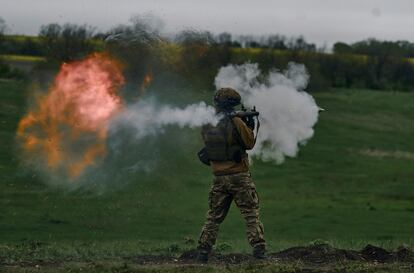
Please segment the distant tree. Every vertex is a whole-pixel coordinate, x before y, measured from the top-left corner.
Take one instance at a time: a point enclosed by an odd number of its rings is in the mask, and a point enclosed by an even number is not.
[[[288,48],[295,51],[312,51],[312,52],[316,51],[316,45],[311,43],[307,43],[304,37],[302,36],[300,36],[296,38],[291,38],[289,42],[288,43]]]
[[[371,56],[380,56],[386,55],[396,57],[414,57],[414,44],[407,41],[382,41],[372,38],[360,41],[348,45],[348,44],[341,42],[335,43],[334,48],[334,53],[346,53],[359,54]]]
[[[333,52],[336,54],[352,53],[352,47],[349,45],[345,43],[341,42],[336,42],[333,47]]]
[[[5,21],[0,16],[0,53],[4,51],[4,34],[7,28]]]
[[[250,35],[242,35],[238,38],[243,48],[266,48],[267,46],[267,38],[264,36],[259,36],[261,37]]]
[[[231,46],[232,44],[232,36],[231,34],[227,32],[223,32],[218,35],[216,39],[218,43],[222,44],[223,45]]]
[[[39,34],[41,42],[45,49],[47,58],[59,61],[69,61],[80,57],[91,52],[94,47],[91,39],[93,36],[94,28],[86,25],[66,24],[62,25],[56,24],[50,24],[46,25],[42,25]]]
[[[198,31],[190,29],[182,31],[176,35],[175,39],[179,44],[186,45],[211,45],[216,43],[216,39],[215,41],[213,34],[208,31]]]
[[[286,37],[282,35],[270,35],[267,39],[267,45],[269,48],[278,49],[285,49],[287,48],[286,43]]]
[[[4,19],[0,17],[0,35],[4,35],[5,32],[7,28],[7,26]]]
[[[40,36],[51,39],[56,39],[56,40],[60,37],[62,28],[59,24],[55,23],[51,23],[53,24],[43,25],[42,25],[40,30],[39,35]]]

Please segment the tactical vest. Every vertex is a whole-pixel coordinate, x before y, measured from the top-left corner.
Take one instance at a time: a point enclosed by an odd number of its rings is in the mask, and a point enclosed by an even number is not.
[[[212,161],[230,161],[241,162],[242,157],[248,155],[243,147],[242,141],[239,134],[232,121],[229,117],[225,117],[220,120],[216,126],[208,125],[203,126],[202,131],[202,137],[205,144],[206,151],[208,156],[208,159]]]

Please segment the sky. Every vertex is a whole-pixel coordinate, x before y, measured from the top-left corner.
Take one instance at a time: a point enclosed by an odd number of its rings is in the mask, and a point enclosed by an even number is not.
[[[233,34],[265,35],[270,34],[281,34],[289,37],[303,35],[307,41],[322,45],[332,45],[335,41],[353,42],[368,38],[375,38],[383,40],[408,40],[414,42],[414,33],[411,29],[414,25],[414,0],[276,0],[143,0],[0,0],[0,18],[4,19],[8,27],[8,33],[36,35],[39,31],[40,26],[49,23],[65,23],[88,24],[96,27],[101,31],[109,30],[113,25],[126,24],[133,15],[151,14],[161,19],[164,24],[164,32],[173,33],[185,29],[207,30],[214,33],[229,32]]]

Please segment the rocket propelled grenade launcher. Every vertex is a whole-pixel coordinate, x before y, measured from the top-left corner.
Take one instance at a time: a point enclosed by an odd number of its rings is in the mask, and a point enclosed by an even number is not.
[[[254,105],[252,109],[246,109],[242,104],[241,110],[239,111],[234,111],[230,113],[230,116],[233,117],[239,117],[243,119],[243,118],[258,117],[260,112],[256,111],[256,107]]]

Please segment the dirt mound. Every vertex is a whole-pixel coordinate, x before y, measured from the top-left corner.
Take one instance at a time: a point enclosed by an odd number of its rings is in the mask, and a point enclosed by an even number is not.
[[[352,250],[338,249],[326,244],[319,244],[315,245],[302,247],[294,247],[278,252],[268,254],[269,260],[286,261],[300,261],[313,264],[325,264],[350,261],[360,261],[386,263],[389,262],[397,262],[414,263],[414,253],[409,249],[405,247],[399,247],[396,251],[390,252],[382,248],[371,245],[368,245],[359,251]],[[236,264],[256,261],[252,256],[247,254],[233,253],[228,254],[212,253],[209,261],[212,263]],[[197,254],[197,250],[190,250],[183,253],[175,262],[182,263],[192,263],[196,262]]]
[[[366,260],[370,261],[383,262],[414,262],[414,254],[411,250],[406,247],[399,247],[396,251],[392,252],[388,252],[387,250],[374,246],[368,244],[365,248],[360,251],[360,255]]]
[[[321,244],[317,245],[303,247],[293,247],[282,251],[277,253],[270,254],[270,256],[275,257],[281,260],[289,260],[287,261],[296,260],[300,260],[305,262],[314,263],[325,263],[338,262],[352,260],[363,260],[357,251],[349,250],[336,249],[327,244]]]
[[[414,262],[414,253],[405,247],[399,247],[395,252],[390,252],[382,248],[371,245],[368,245],[359,251],[339,249],[334,248],[326,244],[321,244],[305,247],[295,247],[284,250],[280,252],[271,254],[273,256],[282,260],[299,260],[312,263],[325,263],[347,261],[362,261],[379,262],[383,263],[388,262]]]

